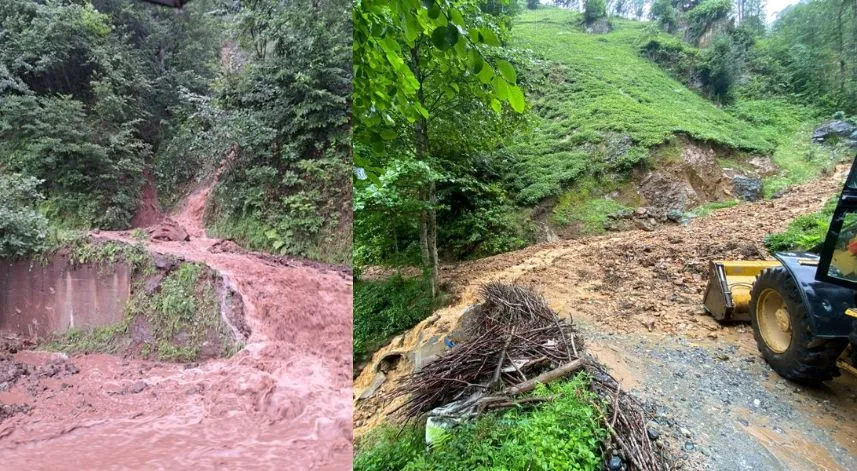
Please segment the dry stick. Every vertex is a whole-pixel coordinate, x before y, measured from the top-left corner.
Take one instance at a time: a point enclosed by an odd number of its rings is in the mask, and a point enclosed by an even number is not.
[[[565,376],[579,369],[583,366],[583,360],[576,359],[559,367],[541,374],[532,379],[516,385],[510,388],[506,391],[509,395],[513,396],[532,391],[539,384],[547,384],[555,380]]]
[[[505,356],[515,330],[516,329],[512,328],[508,336],[505,344],[501,352],[499,361],[497,366],[495,369],[491,382],[489,383],[489,387],[493,387],[499,379],[500,374]]]

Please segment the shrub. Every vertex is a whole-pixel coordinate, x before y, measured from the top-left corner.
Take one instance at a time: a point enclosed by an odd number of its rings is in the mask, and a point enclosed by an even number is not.
[[[584,13],[584,18],[587,23],[589,23],[595,20],[606,16],[606,0],[585,0]]]
[[[389,338],[410,328],[432,313],[432,299],[427,282],[421,278],[406,279],[398,274],[385,280],[375,281],[358,281],[354,283],[353,350],[355,359],[366,354],[370,354],[387,342]]]
[[[4,175],[0,174],[0,257],[8,257],[12,258],[21,257],[40,250],[44,247],[47,231],[47,219],[37,211],[38,202],[44,198],[38,190],[41,181],[32,177],[25,177],[18,174]]]

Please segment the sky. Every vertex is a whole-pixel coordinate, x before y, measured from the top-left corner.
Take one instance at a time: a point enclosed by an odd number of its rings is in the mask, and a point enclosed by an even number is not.
[[[776,15],[786,7],[790,5],[798,3],[799,0],[767,0],[766,3],[767,23],[772,23],[776,19]]]

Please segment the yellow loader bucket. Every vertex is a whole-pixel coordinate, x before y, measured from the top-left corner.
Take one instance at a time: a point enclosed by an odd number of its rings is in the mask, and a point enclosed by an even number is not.
[[[766,269],[781,266],[780,262],[775,260],[768,260],[764,261],[711,261],[708,284],[705,292],[704,303],[705,310],[717,320],[721,322],[750,321],[749,307],[751,291],[757,275]]]

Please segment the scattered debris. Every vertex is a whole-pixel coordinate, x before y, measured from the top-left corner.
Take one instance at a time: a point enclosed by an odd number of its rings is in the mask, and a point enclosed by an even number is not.
[[[519,397],[538,386],[564,377],[578,371],[587,371],[592,378],[592,390],[607,401],[602,411],[612,440],[603,450],[621,450],[626,460],[624,470],[659,470],[664,468],[664,458],[654,450],[647,428],[647,420],[642,406],[630,395],[621,389],[618,382],[593,358],[583,353],[584,343],[571,322],[558,316],[541,296],[523,286],[492,282],[482,286],[483,303],[472,310],[472,319],[464,326],[466,339],[411,374],[390,394],[395,397],[407,397],[397,410],[400,415],[412,419],[430,413],[426,432],[429,442],[439,432],[452,426],[459,421],[469,419],[489,410],[506,408],[550,400],[550,397]]]

